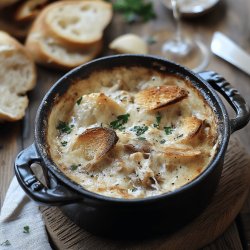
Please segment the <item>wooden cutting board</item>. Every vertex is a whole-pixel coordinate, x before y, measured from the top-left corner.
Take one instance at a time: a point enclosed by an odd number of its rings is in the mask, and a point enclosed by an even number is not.
[[[217,190],[212,201],[202,214],[191,223],[179,231],[171,235],[162,236],[157,238],[134,241],[128,241],[114,240],[98,237],[91,234],[80,228],[72,222],[62,213],[58,207],[41,207],[41,209],[48,233],[54,245],[60,250],[69,249],[73,250],[78,249],[120,249],[166,249],[170,250],[177,249],[188,250],[201,248],[212,242],[226,230],[238,214],[247,196],[250,185],[250,158],[241,147],[238,140],[234,138],[230,142],[226,156],[222,176]]]

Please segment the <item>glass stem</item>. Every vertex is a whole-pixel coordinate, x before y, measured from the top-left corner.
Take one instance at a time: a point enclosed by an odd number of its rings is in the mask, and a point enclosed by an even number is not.
[[[182,30],[180,17],[181,17],[180,9],[179,4],[179,0],[171,0],[172,7],[173,11],[173,15],[176,22],[176,38],[175,38],[177,43],[179,44],[183,42],[182,35]]]

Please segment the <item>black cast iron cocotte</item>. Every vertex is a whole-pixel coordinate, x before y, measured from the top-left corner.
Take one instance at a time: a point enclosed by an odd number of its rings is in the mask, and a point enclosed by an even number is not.
[[[216,73],[210,71],[197,74],[175,63],[157,57],[138,55],[118,55],[98,59],[76,68],[65,75],[55,83],[45,96],[37,112],[35,124],[35,139],[34,144],[22,151],[17,157],[15,163],[15,174],[21,186],[31,199],[39,203],[59,207],[76,224],[90,232],[100,235],[116,237],[136,237],[161,233],[168,233],[178,229],[196,217],[208,204],[218,184],[221,175],[225,153],[231,133],[244,127],[249,121],[250,117],[249,110],[244,100],[234,88],[222,77]],[[214,111],[218,119],[218,125],[219,143],[217,152],[210,164],[196,179],[174,191],[151,197],[130,200],[107,197],[88,191],[65,176],[48,155],[48,146],[46,140],[46,134],[49,115],[57,96],[63,95],[72,83],[77,80],[87,78],[92,72],[105,69],[109,69],[118,66],[128,67],[138,66],[187,77],[205,98]],[[32,172],[30,165],[35,162],[40,163],[47,181],[47,186],[43,185]],[[215,90],[222,94],[236,112],[236,118],[230,119],[222,101],[217,94]]]

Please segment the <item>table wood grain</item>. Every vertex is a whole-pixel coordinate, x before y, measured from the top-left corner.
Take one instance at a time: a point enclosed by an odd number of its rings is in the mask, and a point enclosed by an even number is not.
[[[52,85],[64,73],[38,67],[38,80],[35,89],[29,93],[30,104],[23,121],[12,123],[6,123],[0,124],[0,207],[1,207],[9,184],[13,176],[13,164],[16,156],[19,151],[28,146],[33,142],[33,137],[35,114],[43,96]],[[230,37],[244,49],[250,53],[250,1],[246,0],[221,0],[214,10],[201,17],[193,19],[183,19],[183,28],[187,35],[200,38],[209,48],[212,36],[215,31],[221,31]],[[166,10],[161,4],[159,0],[155,0],[154,2],[157,19],[144,24],[136,24],[128,25],[123,22],[121,15],[116,14],[111,25],[107,30],[105,36],[105,42],[106,48],[102,55],[112,54],[107,48],[107,44],[115,37],[124,33],[135,33],[140,35],[145,38],[156,31],[161,31],[173,33],[175,29],[175,24],[170,11]],[[209,250],[216,249],[250,249],[250,194],[237,219],[227,230],[224,234],[204,249]],[[250,105],[250,77],[233,66],[210,53],[210,60],[207,69],[216,71],[225,77],[238,90]],[[247,151],[250,153],[250,124],[236,134]],[[235,115],[230,108],[226,105],[229,110],[232,117]]]

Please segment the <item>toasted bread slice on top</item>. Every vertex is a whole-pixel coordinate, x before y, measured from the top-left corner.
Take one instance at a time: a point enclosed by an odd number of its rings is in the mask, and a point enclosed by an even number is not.
[[[53,35],[64,42],[69,42],[77,44],[91,44],[101,39],[105,28],[111,20],[112,16],[112,5],[104,1],[65,1],[52,4],[46,8],[45,21],[46,27],[50,30]]]
[[[200,130],[202,126],[203,122],[203,121],[193,116],[191,117],[187,117],[181,120],[179,127],[180,126],[179,130],[179,134],[184,135],[180,138],[182,142],[187,142],[191,140]]]
[[[112,149],[117,142],[118,138],[114,130],[108,128],[96,127],[98,128],[94,128],[88,129],[80,135],[77,138],[72,148],[72,150],[76,150],[80,152],[85,160],[91,163],[96,163]]]
[[[146,109],[147,110],[156,110],[178,102],[182,100],[188,96],[188,92],[184,89],[177,86],[157,86],[159,87],[154,87],[143,90],[138,93],[135,97],[135,102]]]
[[[0,91],[1,95],[0,108],[0,119],[4,120],[13,121],[21,119],[24,116],[25,110],[28,104],[28,100],[25,94],[35,86],[36,78],[36,72],[34,63],[31,57],[20,43],[6,33],[0,31],[0,65],[1,63],[0,72]]]

